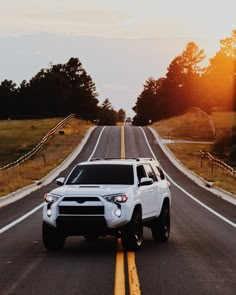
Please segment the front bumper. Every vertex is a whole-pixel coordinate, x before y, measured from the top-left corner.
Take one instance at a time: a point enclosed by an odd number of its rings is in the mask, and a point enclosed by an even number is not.
[[[129,222],[131,218],[131,210],[129,207],[128,203],[117,204],[107,201],[100,196],[91,199],[82,197],[87,201],[81,202],[78,196],[75,197],[63,198],[53,204],[45,203],[43,211],[43,217],[44,221],[69,235],[83,235],[86,233],[97,233],[100,235],[111,233],[113,234],[119,231],[119,229]],[[121,216],[119,217],[115,215],[115,211],[119,208],[121,211]],[[51,214],[49,217],[48,210],[51,209]]]

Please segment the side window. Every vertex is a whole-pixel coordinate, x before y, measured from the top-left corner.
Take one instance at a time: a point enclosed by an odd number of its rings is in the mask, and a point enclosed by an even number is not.
[[[157,178],[152,168],[149,164],[145,164],[144,166],[147,176],[153,179],[153,181],[157,181]]]
[[[160,167],[157,167],[158,170],[160,174],[160,177],[163,181],[165,178],[165,177],[164,173]]]
[[[137,176],[140,183],[141,179],[141,178],[146,177],[146,175],[143,165],[139,165],[141,166],[137,166]]]
[[[162,170],[159,166],[153,165],[153,169],[156,175],[159,179],[164,180],[165,178],[164,174]]]

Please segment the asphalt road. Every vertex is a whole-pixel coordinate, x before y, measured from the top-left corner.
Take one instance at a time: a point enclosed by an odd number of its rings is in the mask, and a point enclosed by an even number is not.
[[[236,223],[236,213],[235,206],[213,195],[209,192],[198,186],[177,170],[164,155],[158,146],[155,139],[150,131],[144,128],[147,137],[151,148],[166,172],[174,182],[172,189],[171,234],[169,242],[164,244],[157,244],[152,241],[150,230],[145,229],[144,242],[141,250],[135,253],[135,257],[139,282],[142,294],[209,294],[219,295],[236,294],[236,228],[214,214],[206,208],[212,209],[234,224]],[[0,294],[35,294],[114,294],[116,254],[117,250],[117,242],[115,238],[111,237],[102,238],[94,242],[87,242],[81,237],[72,237],[67,239],[65,247],[62,251],[55,253],[48,253],[43,246],[41,239],[42,208],[22,221],[0,234]],[[0,209],[0,230],[42,203],[44,194],[56,185],[52,183],[16,202]],[[106,127],[103,131],[101,138],[93,157],[97,158],[106,157],[120,157],[121,145],[121,127]],[[153,156],[146,142],[141,128],[128,126],[125,129],[125,149],[126,157],[149,157]],[[86,160],[91,156],[102,128],[98,127],[92,133],[86,145],[78,157],[61,176],[65,176],[75,163]],[[127,279],[127,262],[125,257],[126,294],[129,294]],[[190,197],[195,197],[208,207],[205,208]]]

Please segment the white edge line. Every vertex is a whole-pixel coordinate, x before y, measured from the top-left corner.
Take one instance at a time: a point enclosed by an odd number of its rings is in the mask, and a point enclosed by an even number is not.
[[[227,223],[235,228],[236,228],[236,224],[231,221],[220,214],[206,205],[200,201],[199,200],[184,189],[181,187],[164,171],[164,172],[166,175],[174,185],[189,197],[203,207],[209,211],[213,214]],[[157,159],[147,139],[147,137],[142,127],[139,127],[142,131],[147,144],[154,159],[157,160]]]
[[[94,154],[100,141],[101,137],[103,132],[106,127],[105,125],[101,131],[96,144],[89,158],[88,157],[88,161],[90,161]]]
[[[17,224],[25,219],[37,211],[42,207],[43,207],[44,203],[41,204],[30,211],[21,217],[17,219],[11,223],[4,227],[0,229],[0,234],[1,234]]]
[[[33,209],[24,215],[7,225],[0,229],[0,234],[4,233],[6,231],[22,221],[28,217],[33,214],[41,208],[43,207],[44,203],[43,201],[43,203]],[[103,132],[106,126],[105,125],[101,131],[96,143],[96,144],[92,152],[92,153],[89,158],[88,161],[91,159],[95,152],[99,143]]]

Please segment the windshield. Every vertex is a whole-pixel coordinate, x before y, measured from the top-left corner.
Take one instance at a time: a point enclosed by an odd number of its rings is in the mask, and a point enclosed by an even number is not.
[[[131,165],[101,164],[97,165],[79,165],[75,167],[69,178],[66,183],[67,184],[103,184],[124,185],[130,185],[134,184],[133,166]]]

